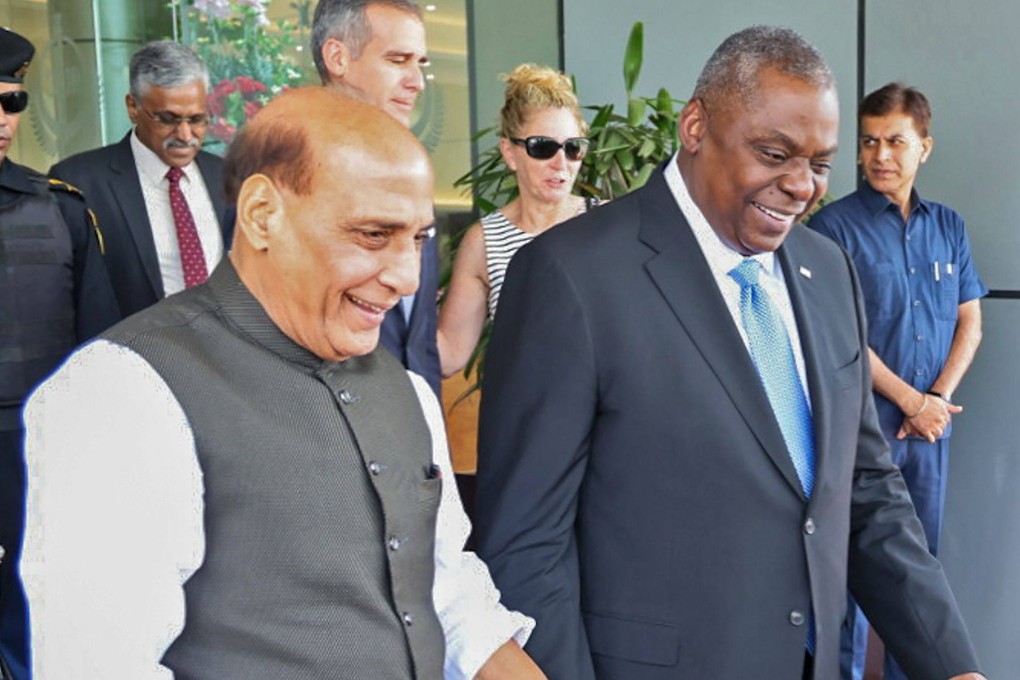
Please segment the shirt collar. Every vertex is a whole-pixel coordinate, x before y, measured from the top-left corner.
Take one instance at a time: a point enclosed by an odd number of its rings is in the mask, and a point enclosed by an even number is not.
[[[725,279],[730,271],[744,260],[745,256],[732,248],[719,237],[691,196],[679,169],[675,154],[664,171],[665,180],[690,227],[716,279]],[[778,263],[774,252],[764,252],[749,257],[760,263],[765,273],[771,276],[780,276],[777,271]]]
[[[894,205],[890,199],[883,194],[877,191],[865,180],[862,183],[859,193],[861,200],[869,214],[875,216],[892,207],[898,211],[898,207]],[[916,189],[912,187],[911,194],[912,213],[915,210],[921,210],[927,213],[931,211],[927,201],[921,198]]]
[[[166,179],[166,174],[170,168],[156,153],[147,147],[138,137],[136,129],[131,132],[130,141],[132,151],[139,173],[141,183],[159,187]],[[192,181],[192,173],[196,170],[193,162],[182,168],[186,181]]]
[[[262,304],[251,292],[241,279],[229,257],[223,257],[204,285],[218,301],[225,322],[249,340],[291,363],[318,374],[340,370],[359,371],[371,370],[379,355],[387,352],[380,344],[371,352],[365,355],[351,357],[343,361],[331,361],[322,359],[294,341],[279,328],[266,311]]]

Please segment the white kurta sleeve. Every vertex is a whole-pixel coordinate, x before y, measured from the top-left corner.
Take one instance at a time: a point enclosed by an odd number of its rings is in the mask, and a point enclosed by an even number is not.
[[[90,677],[172,680],[172,673],[160,664],[160,658],[185,625],[183,585],[203,560],[202,481],[190,428],[181,408],[165,383],[140,356],[118,345],[99,340],[79,350],[33,394],[25,410],[28,493],[22,572],[30,607],[34,679],[43,680]]]
[[[535,624],[534,620],[518,612],[507,610],[499,601],[500,595],[492,581],[487,566],[473,553],[462,549],[472,528],[458,493],[449,453],[441,407],[426,382],[415,374],[409,372],[419,397],[432,435],[434,461],[442,470],[443,490],[438,513],[435,547],[436,570],[433,599],[444,633],[446,643],[445,680],[471,680],[481,667],[496,650],[512,638],[523,647]]]

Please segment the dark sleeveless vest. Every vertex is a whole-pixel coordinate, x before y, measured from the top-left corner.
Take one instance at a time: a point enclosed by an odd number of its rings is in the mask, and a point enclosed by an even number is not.
[[[19,409],[27,394],[61,362],[76,345],[75,322],[73,249],[68,228],[44,178],[33,174],[29,179],[37,191],[0,206],[0,409]],[[10,429],[1,422],[0,429]]]
[[[444,640],[432,600],[435,528],[441,481],[431,474],[431,437],[414,389],[404,369],[383,349],[339,363],[321,361],[283,335],[238,278],[232,264],[225,258],[207,283],[170,298],[112,328],[105,337],[140,354],[166,382],[182,406],[193,432],[204,484],[205,560],[185,585],[186,619],[184,630],[162,659],[178,680],[262,680],[297,679],[436,680],[443,677]]]

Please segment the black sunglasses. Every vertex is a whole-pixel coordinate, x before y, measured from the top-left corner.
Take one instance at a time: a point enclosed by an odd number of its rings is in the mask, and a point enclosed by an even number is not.
[[[578,161],[584,158],[587,152],[590,140],[584,137],[567,138],[562,144],[553,138],[542,136],[530,136],[525,139],[517,138],[509,138],[513,144],[525,147],[528,156],[541,160],[546,160],[552,158],[562,148],[567,159],[571,161]]]
[[[20,113],[27,108],[29,96],[27,91],[20,90],[18,91],[13,91],[0,94],[0,106],[6,114],[15,114]]]

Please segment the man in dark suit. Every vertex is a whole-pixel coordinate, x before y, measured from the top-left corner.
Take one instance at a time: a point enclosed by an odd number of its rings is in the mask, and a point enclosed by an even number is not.
[[[505,602],[538,619],[527,649],[552,680],[835,679],[847,582],[912,679],[979,678],[974,650],[939,563],[927,552],[919,522],[876,422],[865,340],[865,323],[854,269],[843,251],[797,224],[825,192],[838,138],[838,102],[832,74],[817,50],[790,30],[756,26],[727,38],[707,63],[678,125],[682,149],[645,187],[543,235],[514,256],[488,352],[482,403],[476,533]]]
[[[410,126],[414,105],[425,84],[423,69],[428,63],[421,10],[413,0],[319,0],[314,13],[311,50],[323,85],[336,89],[347,96],[381,108],[405,126]],[[409,369],[424,377],[438,396],[440,392],[441,375],[437,345],[437,296],[439,272],[438,241],[433,234],[423,249],[420,288],[387,314],[380,333],[380,343]]]
[[[149,43],[133,55],[130,66],[130,91],[125,100],[134,129],[118,143],[72,156],[51,167],[50,175],[80,187],[101,225],[105,239],[105,259],[123,316],[128,316],[173,293],[204,281],[223,255],[231,236],[233,220],[223,195],[221,158],[200,150],[209,121],[206,99],[209,78],[205,63],[188,47],[168,40]]]

